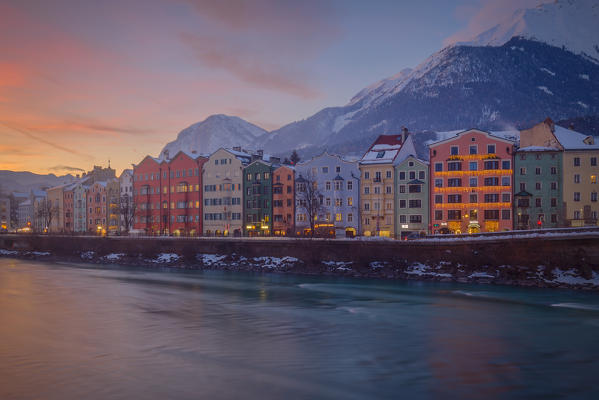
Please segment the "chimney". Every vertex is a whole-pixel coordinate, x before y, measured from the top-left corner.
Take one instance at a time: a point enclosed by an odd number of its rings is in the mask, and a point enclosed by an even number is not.
[[[169,158],[169,152],[170,151],[166,150],[164,152],[165,161],[166,159],[168,162]]]
[[[192,150],[191,152],[192,154],[196,154],[198,152],[196,150]]]
[[[236,146],[232,148],[234,149],[232,150],[236,151],[241,152],[241,148],[240,146]]]
[[[261,157],[262,157],[264,152],[261,148],[260,150],[257,150],[258,155]]]
[[[574,130],[574,124],[571,122],[569,125],[568,129],[573,130]]]
[[[281,161],[280,157],[271,157],[270,160],[271,163],[274,164],[280,164],[281,162]]]
[[[406,142],[405,141],[409,133],[407,128],[404,126],[402,126],[401,131],[402,129],[401,137],[402,141],[401,139],[402,144]]]
[[[555,129],[555,125],[551,118],[547,117],[544,121],[544,123],[548,125],[552,133],[554,133]]]

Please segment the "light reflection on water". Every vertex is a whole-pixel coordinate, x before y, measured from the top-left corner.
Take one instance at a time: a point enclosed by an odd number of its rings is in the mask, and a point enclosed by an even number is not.
[[[599,395],[594,379],[599,366],[599,298],[596,293],[501,287],[412,282],[363,281],[348,279],[210,272],[159,271],[0,259],[0,399],[143,399],[252,398],[268,399],[459,398],[591,398]]]

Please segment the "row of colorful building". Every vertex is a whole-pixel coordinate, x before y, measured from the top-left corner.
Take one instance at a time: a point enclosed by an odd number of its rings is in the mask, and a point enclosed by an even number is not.
[[[410,235],[489,232],[506,230],[597,225],[598,218],[597,185],[599,149],[593,138],[559,126],[548,119],[527,130],[504,132],[488,132],[476,129],[445,134],[445,139],[428,144],[429,162],[418,158],[412,135],[405,128],[400,135],[380,135],[359,160],[350,160],[326,152],[310,160],[289,165],[260,151],[252,152],[240,148],[220,149],[208,156],[185,150],[162,159],[148,156],[118,178],[93,171],[71,184],[49,189],[46,198],[61,211],[49,224],[49,231],[78,232],[129,232],[150,235],[212,236],[299,236],[352,237],[357,235],[405,238]],[[127,198],[130,224],[124,224],[123,195]]]

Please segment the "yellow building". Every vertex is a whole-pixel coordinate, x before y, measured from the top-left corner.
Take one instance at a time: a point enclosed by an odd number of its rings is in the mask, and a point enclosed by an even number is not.
[[[525,147],[531,146],[552,147],[562,150],[562,160],[563,170],[560,183],[563,190],[563,225],[568,226],[574,226],[597,225],[599,212],[598,191],[599,168],[598,164],[599,154],[599,144],[595,143],[593,136],[588,136],[575,131],[555,125],[551,119],[548,119],[521,133],[520,146]]]
[[[55,186],[47,190],[47,200],[48,204],[45,208],[44,212],[47,214],[46,219],[50,221],[49,226],[45,227],[50,232],[56,233],[64,231],[64,189],[66,185]]]
[[[416,155],[416,151],[411,137],[404,127],[402,134],[398,135],[380,135],[366,152],[359,162],[361,176],[360,183],[360,212],[362,220],[361,233],[366,236],[376,236],[395,237],[395,202],[394,175],[395,167],[410,155]]]

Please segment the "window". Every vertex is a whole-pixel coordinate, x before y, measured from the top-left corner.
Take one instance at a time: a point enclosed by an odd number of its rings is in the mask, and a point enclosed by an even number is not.
[[[551,223],[557,223],[557,214],[551,214]]]
[[[443,163],[439,162],[435,163],[435,170],[436,172],[440,172],[443,171]]]
[[[365,171],[364,173],[364,177],[365,179],[369,179],[370,175],[368,171]]]
[[[405,171],[404,173],[403,171],[399,173],[399,180],[405,180],[406,178]]]
[[[535,175],[541,175],[541,169],[540,167],[536,167],[535,170]]]
[[[557,173],[557,167],[551,167],[550,171],[552,175],[556,175]]]
[[[484,179],[484,186],[499,186],[499,178],[497,177],[489,177]]]
[[[542,183],[540,182],[536,182],[535,185],[535,189],[537,190],[541,190],[542,188]]]
[[[347,189],[349,190],[353,190],[353,183],[352,181],[348,181],[347,184]]]
[[[578,157],[574,157],[573,161],[573,165],[575,166],[579,166],[581,165],[580,162],[580,158]]]
[[[557,198],[551,198],[550,203],[552,208],[553,207],[557,207]]]
[[[335,183],[335,190],[337,191],[342,190],[342,181],[338,180],[337,180],[333,183]]]
[[[487,147],[487,153],[490,154],[495,154],[496,152],[495,145],[493,144],[488,144]]]
[[[435,183],[434,181],[435,187],[443,187],[443,179],[435,179]]]
[[[370,193],[370,189],[369,186],[365,186],[364,189],[364,194],[368,194]]]
[[[374,189],[374,193],[376,194],[380,194],[380,186],[375,186]]]
[[[384,157],[385,151],[379,151],[376,156],[377,159],[380,159]]]
[[[335,205],[336,207],[340,207],[343,206],[343,200],[340,198],[336,198],[335,201]]]
[[[538,153],[535,155],[535,159],[537,160],[541,160],[542,156],[542,155]]]
[[[327,206],[331,206],[331,198],[326,198],[325,205]]]
[[[574,219],[578,220],[581,219],[581,214],[580,210],[576,210],[575,212],[574,210]]]
[[[502,169],[505,170],[509,170],[510,168],[510,164],[511,164],[510,160],[503,160],[502,163]]]
[[[478,201],[478,197],[476,193],[474,193],[469,195],[469,202],[472,203],[477,203]]]
[[[591,174],[590,179],[591,184],[597,184],[597,175],[592,175]]]
[[[326,173],[324,174],[328,173],[328,167],[324,166],[326,167],[322,167],[322,173]]]
[[[495,161],[484,161],[484,169],[487,170],[495,170],[499,169],[499,161]]]
[[[484,202],[487,203],[495,203],[499,201],[499,194],[495,194],[495,193],[493,194],[485,194],[484,197]]]
[[[400,208],[406,208],[406,200],[400,200]]]
[[[551,182],[550,186],[551,188],[551,190],[557,190],[557,182]]]
[[[448,220],[461,220],[461,210],[448,210]]]
[[[420,180],[424,180],[425,178],[425,171],[419,171],[418,177]]]
[[[422,216],[420,215],[410,215],[409,223],[422,223]]]
[[[329,181],[328,180],[325,184],[325,190],[330,191],[331,189],[331,182]]]
[[[472,187],[477,187],[478,185],[478,178],[474,177],[470,177],[472,178],[469,178],[469,186]]]
[[[348,197],[347,200],[347,205],[349,206],[353,206],[353,199],[352,197]]]
[[[526,154],[520,154],[520,160],[526,160]]]
[[[484,219],[487,220],[499,220],[499,210],[484,210]]]
[[[435,196],[434,200],[435,204],[442,204],[443,202],[443,195],[435,195]]]
[[[535,207],[539,207],[538,208],[542,207],[542,198],[535,198]]]
[[[593,202],[597,202],[597,192],[591,192],[590,195],[590,201]]]
[[[406,223],[406,215],[400,215],[399,220],[400,223]]]
[[[461,203],[461,201],[462,199],[460,194],[452,194],[447,196],[447,202],[450,203]]]
[[[343,221],[342,214],[340,213],[336,213],[335,216],[335,220],[336,222],[340,222]]]
[[[472,155],[476,155],[477,153],[477,146],[475,145],[470,145],[469,148],[469,154]]]
[[[391,178],[392,173],[390,172],[392,171],[386,171],[386,178]]]
[[[414,200],[409,200],[409,208],[422,208],[421,205],[421,200],[417,199],[412,199]]]
[[[416,172],[414,171],[409,171],[409,179],[412,180],[416,179]]]
[[[369,202],[365,202],[364,205],[364,209],[365,211],[369,211],[370,209],[370,204]]]
[[[520,175],[526,175],[526,169],[525,167],[521,167],[520,170]]]
[[[469,170],[472,171],[476,171],[478,166],[478,162],[474,161],[470,162],[469,163]]]
[[[391,194],[392,192],[392,187],[390,186],[386,186],[386,192],[387,194]]]
[[[435,210],[435,220],[439,220],[443,219],[443,211],[441,210]]]
[[[347,222],[353,222],[353,214],[351,213],[350,212],[347,216]]]
[[[507,203],[509,203],[511,200],[511,195],[508,193],[503,193],[502,196],[502,202]]]
[[[409,185],[409,193],[421,193],[421,185]]]
[[[401,193],[405,193],[405,190],[406,186],[404,185],[400,185],[399,188],[399,192]]]
[[[518,198],[517,206],[521,208],[526,208],[530,206],[529,199],[527,198],[520,198],[519,200]]]
[[[580,201],[580,192],[574,192],[573,197],[573,201],[578,202]]]
[[[501,185],[504,186],[510,186],[511,181],[509,176],[505,176],[501,178],[502,180]]]
[[[450,178],[452,179],[448,179],[448,187],[460,187],[462,186],[461,179],[459,178]]]
[[[461,171],[462,169],[462,162],[458,161],[451,161],[453,162],[448,162],[448,171]]]
[[[335,169],[336,173],[340,173],[341,171],[341,170],[340,166],[336,166]]]
[[[575,174],[574,177],[574,183],[578,183],[576,184],[580,183],[580,174]]]
[[[502,210],[501,211],[501,219],[504,220],[509,220],[511,218],[511,214],[510,210],[506,209]]]
[[[597,157],[591,157],[590,160],[590,165],[593,166],[597,166]]]
[[[459,153],[459,147],[457,146],[451,146],[450,149],[450,154],[453,155],[458,155]]]

